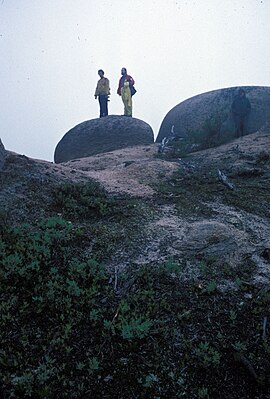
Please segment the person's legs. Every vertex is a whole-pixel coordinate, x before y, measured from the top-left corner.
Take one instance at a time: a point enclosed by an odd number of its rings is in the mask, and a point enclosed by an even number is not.
[[[241,119],[239,115],[234,115],[235,129],[235,131],[236,137],[240,137],[241,133]]]
[[[124,115],[126,116],[128,114],[128,110],[126,98],[124,97],[122,97],[123,102],[124,106]]]
[[[128,97],[127,110],[127,115],[131,117],[132,117],[132,99],[131,94],[129,98]]]
[[[108,111],[107,96],[103,95],[101,95],[99,96],[100,112],[100,117],[103,117],[108,115]]]
[[[103,115],[102,114],[102,96],[100,96],[98,97],[100,108],[100,119]]]
[[[108,116],[108,98],[106,95],[105,97],[104,112],[104,116]]]
[[[124,115],[127,116],[132,116],[132,98],[130,93],[130,89],[128,88],[122,88],[121,93],[122,100],[124,105]]]
[[[242,135],[246,135],[248,131],[247,129],[248,123],[248,114],[246,117],[245,115],[242,119]]]
[[[124,115],[126,116],[130,116],[131,118],[132,114],[132,102],[128,101],[130,100],[124,99],[123,98],[124,108]]]
[[[102,106],[103,116],[108,116],[108,100],[106,95],[102,96],[104,97]]]
[[[241,116],[240,120],[239,133],[239,137],[243,137],[244,133],[244,126],[243,119]]]

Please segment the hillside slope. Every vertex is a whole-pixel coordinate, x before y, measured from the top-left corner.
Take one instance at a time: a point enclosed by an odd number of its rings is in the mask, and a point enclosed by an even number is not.
[[[260,255],[269,249],[269,209],[268,202],[270,167],[269,134],[260,132],[220,147],[202,151],[180,160],[168,161],[157,156],[157,149],[156,145],[134,147],[72,161],[58,165],[43,161],[35,160],[10,152],[2,175],[1,208],[5,210],[10,218],[16,221],[32,221],[41,216],[50,216],[51,193],[61,184],[85,184],[93,179],[104,187],[109,196],[117,198],[135,198],[140,199],[151,208],[149,222],[144,218],[142,241],[138,243],[137,256],[132,259],[132,263],[164,260],[171,256],[184,256],[191,249],[194,256],[207,249],[210,254],[213,250],[217,255],[230,259],[232,263],[236,263],[249,254],[260,267],[256,272],[264,270],[264,258]],[[235,186],[235,190],[231,191],[218,180],[218,169],[226,174]],[[117,251],[117,257],[111,256],[108,260],[108,264],[121,262]],[[209,241],[217,239],[220,246],[209,244]],[[125,255],[129,258],[128,248],[124,248]]]
[[[155,398],[159,397],[218,398],[266,398],[269,393],[270,344],[267,329],[269,301],[270,263],[269,183],[270,179],[270,131],[261,131],[225,145],[192,154],[186,158],[170,160],[157,154],[157,145],[139,146],[58,164],[32,159],[13,153],[8,154],[1,176],[1,224],[3,256],[2,286],[2,301],[6,304],[4,326],[1,337],[5,347],[0,358],[5,370],[0,376],[3,398],[12,393],[21,397],[50,397]],[[94,277],[94,283],[68,272],[76,257],[103,265],[106,277]],[[61,299],[66,294],[64,310],[70,300],[74,301],[74,315],[68,310],[58,311],[57,305],[51,309],[51,283]],[[28,246],[32,249],[27,262],[38,254],[38,259],[46,258],[35,277],[33,269],[22,271]],[[94,305],[89,299],[86,284],[94,284],[99,295]],[[24,287],[20,277],[22,273],[33,277],[33,286]],[[48,322],[51,329],[45,332],[42,350],[38,331]],[[218,176],[219,169],[233,185],[233,190],[221,182]],[[46,281],[56,269],[62,272],[58,279]],[[8,314],[16,319],[18,333],[10,325]],[[49,370],[44,378],[38,377],[41,365]],[[87,369],[85,354],[86,346],[92,363]],[[67,317],[72,329],[68,334],[63,317]],[[58,380],[66,384],[62,394],[58,389]],[[54,363],[45,365],[44,357],[49,355]],[[24,348],[23,341],[30,334],[32,338]],[[55,286],[57,281],[65,286],[68,280],[68,289]],[[22,362],[26,349],[32,355]],[[18,303],[18,295],[22,297],[23,310]],[[63,334],[63,343],[58,341],[57,334]],[[62,324],[66,333],[57,331]],[[23,368],[31,377],[27,381]],[[28,244],[20,244],[25,236]],[[14,267],[14,255],[19,263]],[[98,339],[100,330],[104,339]],[[69,354],[66,347],[74,348]],[[40,243],[37,248],[33,238]]]

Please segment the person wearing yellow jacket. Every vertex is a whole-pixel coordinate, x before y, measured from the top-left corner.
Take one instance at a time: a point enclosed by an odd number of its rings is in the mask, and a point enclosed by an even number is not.
[[[126,68],[122,68],[121,73],[121,77],[119,81],[119,84],[117,92],[121,97],[124,105],[124,115],[127,116],[132,117],[132,96],[136,91],[134,87],[134,80],[131,76],[127,74],[127,72]]]
[[[108,104],[110,92],[110,85],[109,81],[104,75],[104,71],[100,69],[98,72],[99,77],[100,75],[100,80],[98,81],[95,93],[95,100],[98,97],[100,108],[100,117],[104,117],[108,115]]]

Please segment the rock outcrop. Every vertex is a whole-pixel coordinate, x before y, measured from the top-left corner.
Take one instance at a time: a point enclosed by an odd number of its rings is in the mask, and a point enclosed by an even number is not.
[[[2,142],[0,138],[0,170],[1,170],[4,164],[6,156],[6,151]]]
[[[234,136],[235,132],[233,117],[231,111],[231,105],[234,97],[240,87],[231,87],[212,91],[195,96],[184,101],[172,108],[165,117],[162,123],[157,137],[156,142],[161,142],[163,138],[172,136],[171,130],[174,124],[174,134],[184,137],[192,137],[192,141],[197,143],[214,138],[215,144],[219,144],[228,141]],[[259,130],[265,125],[270,122],[270,87],[254,86],[241,87],[244,89],[252,107],[248,125],[248,132],[253,133]],[[204,148],[208,146],[206,142]]]
[[[75,159],[82,158],[119,149],[140,145],[152,144],[154,141],[154,137],[152,129],[147,123],[141,120],[124,116],[111,115],[106,117],[89,120],[81,123],[67,132],[57,145],[55,150],[54,157],[55,163],[60,163]]]
[[[268,190],[270,178],[270,130],[255,133],[221,146],[194,153],[187,158],[172,162],[156,157],[157,145],[135,146],[89,157],[58,164],[32,159],[7,151],[7,156],[0,180],[0,208],[5,209],[10,220],[17,221],[29,220],[34,222],[44,216],[51,215],[52,204],[55,200],[55,191],[57,187],[62,191],[61,186],[83,184],[96,181],[104,188],[109,197],[121,201],[125,198],[136,198],[151,207],[141,213],[136,223],[139,227],[141,236],[124,248],[120,238],[114,241],[118,249],[105,261],[112,271],[115,266],[123,268],[130,265],[161,264],[169,259],[179,259],[184,266],[183,275],[188,279],[200,279],[202,263],[206,264],[210,273],[215,269],[217,273],[223,273],[224,266],[234,273],[247,265],[247,260],[251,260],[250,279],[254,285],[269,287],[270,277],[270,250],[269,239],[270,235]],[[234,185],[236,190],[231,191],[218,180],[218,169],[223,171]],[[228,283],[228,276],[221,275],[217,280],[224,290],[234,286]],[[105,229],[103,241],[108,240]],[[119,238],[123,233],[119,224]]]

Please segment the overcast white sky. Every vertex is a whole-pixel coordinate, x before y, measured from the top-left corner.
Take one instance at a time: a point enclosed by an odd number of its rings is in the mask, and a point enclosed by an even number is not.
[[[122,100],[116,93],[121,67],[126,67],[129,74],[133,76],[137,93],[134,99],[134,116],[151,124],[156,138],[161,123],[167,112],[181,101],[200,93],[220,88],[243,85],[270,85],[270,0],[65,0],[0,0],[0,136],[7,149],[32,157],[52,161],[55,146],[66,132],[80,122],[98,117],[99,113],[98,101],[94,99],[94,92],[98,78],[97,70],[102,68],[110,80],[112,93],[109,108],[110,114],[123,114]]]

